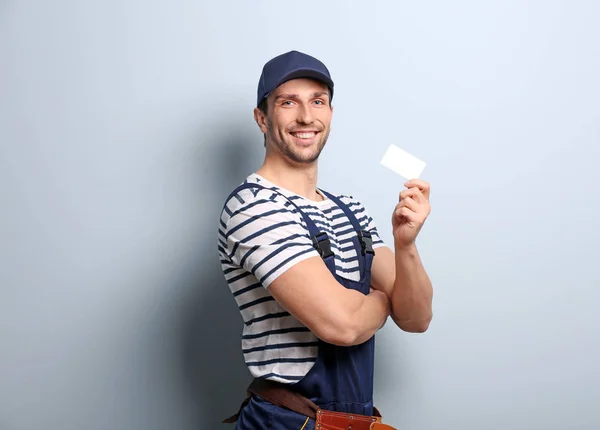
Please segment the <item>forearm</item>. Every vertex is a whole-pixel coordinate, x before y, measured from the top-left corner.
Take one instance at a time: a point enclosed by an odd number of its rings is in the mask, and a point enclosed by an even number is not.
[[[337,305],[337,312],[330,313],[329,330],[322,326],[321,330],[326,329],[323,333],[327,338],[322,340],[341,346],[348,346],[361,344],[371,338],[384,323],[391,311],[389,298],[385,294],[380,291],[374,291],[370,294],[366,295],[354,290],[347,290],[345,297]],[[329,335],[325,334],[329,331]]]
[[[351,343],[357,345],[369,340],[381,327],[391,313],[391,304],[386,294],[380,291],[374,291],[365,296],[361,307],[351,317],[352,324],[351,325],[354,329],[354,341]]]
[[[395,259],[396,273],[394,285],[391,296],[391,316],[395,323],[402,329],[409,332],[423,332],[427,330],[432,317],[432,303],[433,291],[431,282],[422,264],[415,244],[408,247],[395,247]]]

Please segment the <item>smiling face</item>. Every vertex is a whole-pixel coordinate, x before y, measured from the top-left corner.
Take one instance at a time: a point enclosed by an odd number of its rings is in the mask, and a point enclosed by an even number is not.
[[[293,79],[276,88],[268,97],[266,114],[259,109],[255,109],[255,118],[261,130],[266,136],[267,150],[275,151],[290,161],[300,164],[309,164],[315,162],[318,158],[327,141],[329,135],[333,109],[330,102],[330,95],[327,85],[311,79]]]

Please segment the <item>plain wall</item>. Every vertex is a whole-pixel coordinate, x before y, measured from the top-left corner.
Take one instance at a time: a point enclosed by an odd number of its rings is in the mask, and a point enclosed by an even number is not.
[[[402,429],[553,430],[600,428],[600,273],[600,203],[598,159],[600,155],[600,3],[593,1],[376,1],[372,2],[182,1],[22,2],[3,0],[0,11],[0,430],[210,429],[237,410],[249,378],[240,349],[241,319],[220,270],[216,247],[218,214],[229,190],[260,166],[264,152],[262,137],[251,117],[261,65],[277,54],[296,48],[316,56],[328,65],[336,83],[332,132],[320,164],[320,187],[361,198],[391,245],[390,217],[404,180],[378,164],[388,145],[395,144],[428,162],[422,178],[432,183],[432,212],[417,243],[435,288],[434,319],[426,335],[406,334],[388,324],[377,337],[376,402],[388,422]]]

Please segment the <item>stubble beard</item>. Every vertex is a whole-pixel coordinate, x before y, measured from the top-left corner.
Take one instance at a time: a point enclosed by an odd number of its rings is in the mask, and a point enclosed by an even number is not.
[[[311,164],[318,160],[319,157],[327,142],[329,134],[329,129],[319,132],[320,138],[316,145],[316,149],[311,154],[307,156],[295,151],[292,143],[287,141],[283,136],[281,138],[273,129],[271,120],[267,120],[268,135],[270,140],[274,143],[283,156],[296,163],[301,164]]]

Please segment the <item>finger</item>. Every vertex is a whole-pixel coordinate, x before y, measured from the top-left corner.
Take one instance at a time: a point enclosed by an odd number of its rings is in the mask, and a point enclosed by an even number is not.
[[[407,188],[412,187],[417,187],[421,189],[422,190],[427,190],[430,188],[430,184],[427,182],[423,180],[417,179],[413,179],[404,183],[404,184]]]
[[[410,188],[416,187],[416,188],[420,189],[424,196],[428,199],[430,194],[430,184],[427,182],[422,180],[416,179],[412,179],[412,180],[405,182],[404,185],[405,187]]]
[[[417,221],[424,221],[428,216],[430,212],[430,204],[420,204],[411,198],[407,198],[397,204],[394,210],[394,215],[400,216],[410,216],[412,220]],[[409,212],[402,210],[404,209],[408,210]]]
[[[425,203],[427,199],[425,197],[419,188],[415,187],[404,190],[400,194],[400,200],[410,197],[411,197],[416,201],[420,203]]]
[[[423,224],[422,216],[417,213],[406,207],[401,207],[395,214],[395,215],[399,223],[404,224],[408,224],[417,227]]]
[[[410,220],[414,220],[417,215],[417,213],[411,209],[405,206],[400,206],[402,207],[398,207],[395,211],[395,216],[399,218],[406,218]]]
[[[400,207],[406,207],[414,211],[415,212],[417,212],[420,204],[411,197],[407,197],[403,199],[402,200],[399,204]]]

